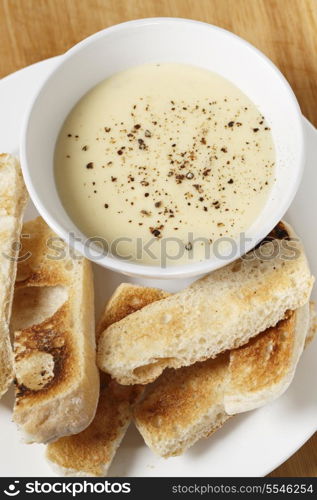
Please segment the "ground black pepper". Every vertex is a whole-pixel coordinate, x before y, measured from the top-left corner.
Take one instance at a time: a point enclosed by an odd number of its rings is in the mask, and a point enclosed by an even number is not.
[[[135,206],[134,216],[129,219],[129,223],[142,226],[146,216],[154,227],[150,227],[151,234],[157,238],[162,237],[164,225],[177,232],[186,222],[181,220],[182,207],[192,207],[187,210],[197,212],[197,217],[210,218],[210,224],[216,227],[234,227],[234,221],[228,219],[227,214],[224,222],[219,222],[219,218],[229,210],[227,200],[229,195],[233,199],[239,190],[226,187],[229,194],[225,197],[225,186],[236,183],[235,188],[242,184],[237,182],[241,165],[248,162],[251,149],[263,147],[262,136],[258,133],[256,143],[251,133],[270,129],[259,115],[251,120],[244,112],[248,110],[247,106],[236,105],[233,112],[229,97],[215,101],[198,101],[189,102],[175,98],[159,116],[155,111],[155,106],[144,96],[136,100],[127,111],[128,120],[110,120],[109,126],[101,127],[93,137],[98,141],[98,148],[104,146],[105,158],[101,160],[107,167],[102,186],[106,188],[110,180],[112,185],[111,189],[121,197],[124,192],[123,202],[128,207]],[[270,183],[249,178],[249,191],[259,192]],[[105,191],[90,178],[87,183],[88,197]],[[241,130],[243,147],[238,150],[235,140],[237,128],[244,126]],[[83,152],[90,151],[89,156],[95,152],[94,143],[90,142],[81,146],[77,143]],[[184,132],[187,122],[191,116],[195,116],[188,140]],[[63,137],[74,138],[67,143],[71,148],[80,135],[69,133]],[[113,154],[120,156],[120,160],[106,161]],[[95,164],[91,161],[85,165],[87,169],[93,169]],[[230,211],[240,212],[230,201]],[[218,119],[218,111],[224,112],[224,118]],[[124,209],[116,212],[116,208],[112,208],[112,213],[124,213]],[[168,221],[173,218],[178,225],[173,226]],[[100,168],[98,163],[95,175],[99,174]],[[141,187],[152,186],[146,192]],[[104,203],[104,208],[109,208],[109,203]],[[270,171],[272,165],[268,164],[266,168]],[[219,196],[218,200],[214,200],[214,196]]]

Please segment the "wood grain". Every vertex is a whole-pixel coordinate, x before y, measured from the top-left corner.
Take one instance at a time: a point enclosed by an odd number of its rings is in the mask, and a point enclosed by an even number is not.
[[[110,25],[137,18],[164,16],[191,18],[215,24],[230,30],[248,40],[270,57],[285,75],[295,92],[304,113],[317,127],[317,0],[0,0],[0,78],[27,65],[61,53],[83,38]],[[280,477],[317,476],[317,434],[284,464],[273,472],[271,476]]]
[[[79,0],[0,0],[0,77],[27,65],[63,52],[83,38],[110,25],[131,19],[158,16],[187,17],[213,23],[228,29],[247,39],[270,57],[287,77],[297,96],[304,114],[317,126],[317,0]]]

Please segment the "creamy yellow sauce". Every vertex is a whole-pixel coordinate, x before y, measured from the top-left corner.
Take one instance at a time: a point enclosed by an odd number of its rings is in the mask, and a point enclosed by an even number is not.
[[[55,156],[55,172],[58,191],[64,207],[78,228],[88,237],[98,237],[105,241],[112,252],[134,261],[155,265],[179,265],[187,262],[204,260],[212,250],[215,241],[221,238],[235,237],[250,227],[264,206],[274,179],[274,167],[275,153],[270,129],[265,119],[249,98],[230,82],[218,75],[201,68],[178,64],[165,63],[138,66],[119,73],[102,82],[85,95],[72,110],[62,128],[57,142]]]

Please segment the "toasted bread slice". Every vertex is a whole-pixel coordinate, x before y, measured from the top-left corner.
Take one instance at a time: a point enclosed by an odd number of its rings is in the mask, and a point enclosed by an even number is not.
[[[288,317],[251,340],[244,346],[220,355],[216,358],[175,370],[171,369],[165,371],[152,385],[142,401],[136,405],[134,412],[135,423],[146,443],[155,453],[166,458],[172,456],[181,454],[202,437],[207,437],[220,427],[235,412],[247,411],[266,404],[282,394],[287,388],[292,380],[297,362],[303,346],[308,327],[308,304],[295,311],[289,312]]]
[[[89,425],[95,414],[99,395],[99,376],[95,358],[94,301],[92,272],[90,263],[82,257],[69,251],[68,247],[49,228],[40,217],[23,225],[24,236],[20,256],[11,322],[11,328],[14,333],[14,347],[16,382],[16,400],[13,417],[27,442],[38,442],[45,443],[66,435],[77,433]]]
[[[165,458],[182,454],[190,446],[203,437],[207,437],[217,430],[229,418],[224,409],[223,398],[229,361],[229,355],[225,353],[220,355],[215,359],[210,359],[203,362],[198,362],[193,365],[176,369],[168,369],[155,381],[146,394],[144,400],[136,405],[134,413],[135,423],[146,443],[154,452]]]
[[[7,154],[1,154],[0,157],[0,397],[6,392],[13,379],[13,354],[10,339],[9,324],[11,312],[19,249],[20,234],[22,227],[22,220],[26,203],[28,198],[21,171],[18,161],[13,157]]]
[[[148,383],[156,379],[166,367],[177,368],[190,365],[198,361],[215,357],[221,352],[246,344],[251,338],[273,326],[284,317],[287,310],[294,310],[303,305],[308,301],[311,292],[313,281],[302,245],[286,223],[281,223],[273,234],[273,241],[268,241],[261,246],[261,252],[253,253],[200,279],[184,290],[166,298],[150,304],[107,328],[100,336],[98,346],[98,364],[100,369],[108,373],[122,384]]]
[[[224,397],[225,412],[231,415],[257,408],[279,397],[289,386],[294,376],[296,367],[303,350],[305,342],[309,329],[309,303],[294,311],[289,311],[285,319],[281,321],[274,327],[268,329],[263,333],[250,340],[247,344],[230,352],[230,361],[228,369],[228,377]]]
[[[129,425],[132,417],[132,408],[143,392],[143,386],[120,386],[108,376],[101,373],[102,382],[98,407],[95,417],[89,427],[79,434],[62,438],[55,442],[48,445],[47,450],[47,458],[57,473],[68,476],[105,476]],[[161,290],[142,287],[123,283],[117,289],[109,301],[101,317],[96,330],[97,336],[108,326],[150,303],[168,295]]]

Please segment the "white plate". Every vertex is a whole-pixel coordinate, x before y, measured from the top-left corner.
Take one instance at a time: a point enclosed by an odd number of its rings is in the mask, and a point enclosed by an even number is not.
[[[302,356],[295,378],[289,390],[279,399],[266,407],[233,418],[211,438],[201,441],[190,449],[184,456],[165,460],[157,457],[145,446],[141,437],[132,426],[126,436],[116,456],[110,471],[110,475],[119,476],[264,476],[283,462],[308,440],[317,428],[317,392],[315,386],[317,378],[317,342],[315,341]],[[0,80],[0,152],[9,152],[18,154],[19,134],[21,119],[27,102],[37,86],[55,64],[55,58],[31,66]],[[44,459],[44,445],[25,445],[20,442],[15,426],[11,421],[11,410],[13,402],[13,389],[0,401],[0,476],[54,476]],[[309,122],[305,120],[308,150],[307,161],[303,182],[287,217],[304,241],[313,272],[317,276],[317,233],[315,229],[315,221],[317,210],[316,186],[317,182],[317,132]],[[117,285],[123,281],[132,281],[173,291],[183,287],[188,281],[134,280],[98,267],[96,275],[96,305],[97,313]],[[35,207],[30,206],[27,213],[28,219],[36,214]],[[312,296],[317,299],[316,288]]]

